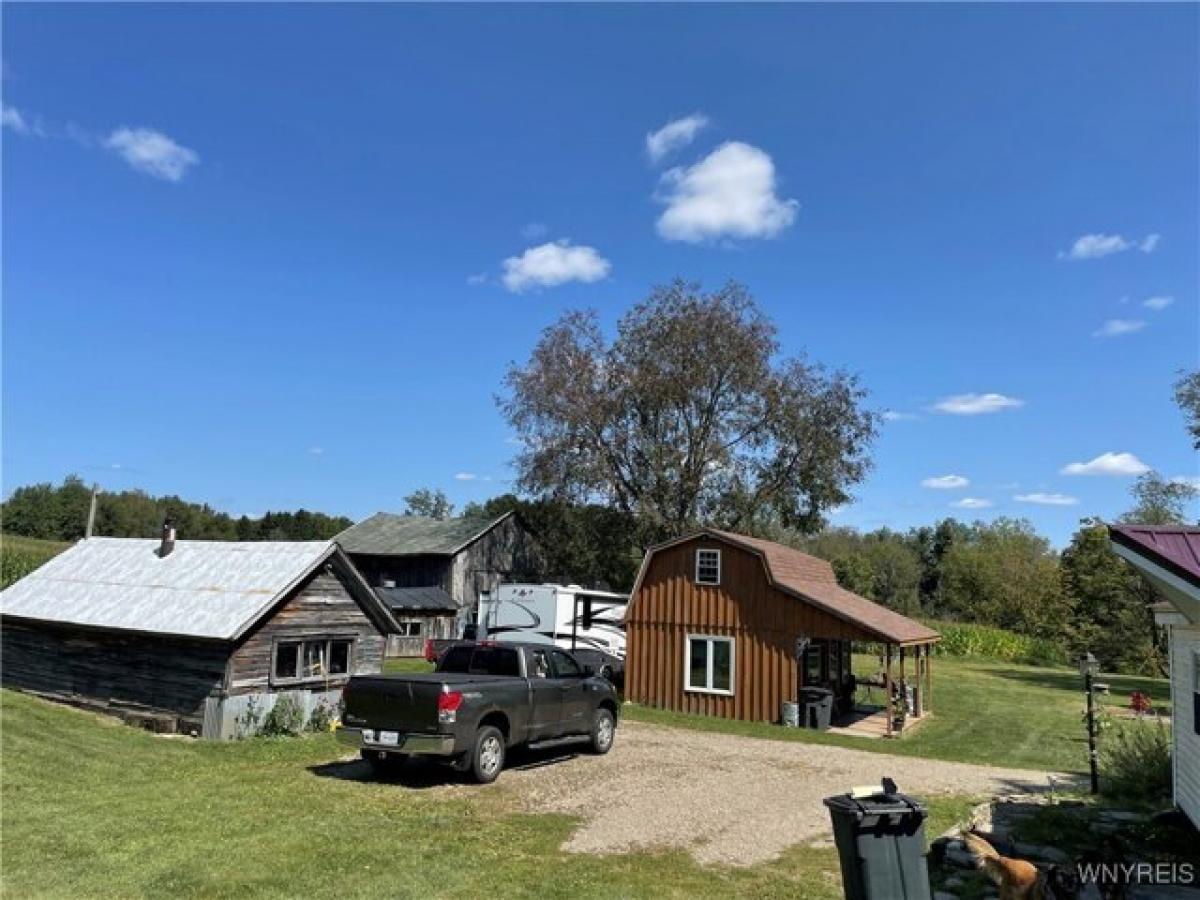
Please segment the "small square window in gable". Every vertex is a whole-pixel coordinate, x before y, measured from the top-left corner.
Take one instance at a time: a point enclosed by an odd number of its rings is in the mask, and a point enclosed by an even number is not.
[[[720,549],[704,548],[698,548],[696,552],[695,565],[695,583],[702,585],[719,585],[721,581],[721,553]]]

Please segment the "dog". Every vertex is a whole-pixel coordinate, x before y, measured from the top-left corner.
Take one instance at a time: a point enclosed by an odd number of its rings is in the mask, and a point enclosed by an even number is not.
[[[984,871],[999,888],[999,900],[1076,900],[1079,896],[1079,882],[1073,875],[1054,866],[1044,870],[1025,860],[1009,858],[1002,855],[986,840],[978,835],[964,831],[964,843],[974,860],[977,867]]]

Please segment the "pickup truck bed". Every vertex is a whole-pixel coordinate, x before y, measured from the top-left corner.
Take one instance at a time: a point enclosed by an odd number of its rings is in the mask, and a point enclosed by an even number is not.
[[[359,676],[351,679],[343,695],[344,711],[339,739],[358,748],[377,770],[390,770],[410,755],[438,757],[475,776],[479,782],[490,782],[499,775],[507,750],[515,746],[587,740],[596,753],[610,750],[617,721],[618,701],[614,688],[606,679],[592,676],[565,651],[543,645],[523,644],[458,643],[443,654],[434,673],[422,674]]]

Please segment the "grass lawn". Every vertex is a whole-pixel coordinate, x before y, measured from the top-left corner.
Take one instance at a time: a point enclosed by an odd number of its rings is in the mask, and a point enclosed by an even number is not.
[[[964,658],[938,657],[934,659],[933,718],[899,740],[872,740],[676,713],[626,704],[624,715],[630,720],[771,738],[840,745],[871,751],[1013,767],[1084,773],[1087,768],[1086,733],[1081,717],[1085,702],[1080,677],[1074,669],[1037,667]],[[1157,707],[1168,707],[1169,684],[1168,680],[1104,674],[1101,680],[1110,685],[1111,693],[1103,702],[1127,708],[1131,692],[1137,690],[1149,695]],[[866,658],[855,658],[855,671],[863,674],[875,665]],[[882,691],[875,690],[876,702],[881,702]]]
[[[76,710],[6,691],[0,693],[3,861],[0,894],[13,897],[138,897],[182,894],[206,896],[471,897],[699,897],[739,895],[839,899],[841,891],[835,850],[797,847],[772,863],[748,869],[702,868],[681,852],[600,857],[563,854],[558,848],[573,828],[570,817],[513,813],[503,782],[486,789],[465,786],[448,792],[349,778],[330,764],[346,752],[327,735],[218,744],[160,737]],[[928,830],[934,835],[964,817],[972,801],[968,797],[934,800]]]

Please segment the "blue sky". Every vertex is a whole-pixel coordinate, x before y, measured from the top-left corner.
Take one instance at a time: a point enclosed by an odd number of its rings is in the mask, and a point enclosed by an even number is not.
[[[731,278],[745,283],[778,324],[784,351],[860,372],[876,408],[893,411],[874,449],[875,470],[835,521],[864,528],[1019,514],[1061,545],[1084,515],[1118,515],[1140,466],[1194,479],[1198,470],[1169,386],[1198,357],[1198,12],[1196,6],[667,6],[557,7],[8,5],[3,9],[3,489],[76,472],[107,487],[181,493],[239,514],[302,506],[355,516],[398,507],[414,486],[441,486],[459,503],[508,490],[514,446],[492,400],[508,363],[525,359],[540,330],[570,308],[596,307],[608,326],[653,286],[679,275],[714,287]]]

